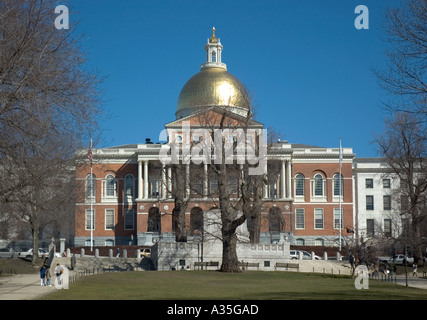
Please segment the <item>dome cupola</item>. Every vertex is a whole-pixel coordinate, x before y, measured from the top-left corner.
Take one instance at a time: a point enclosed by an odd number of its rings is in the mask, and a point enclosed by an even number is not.
[[[222,63],[222,53],[223,47],[219,39],[215,35],[215,28],[212,28],[212,35],[208,40],[205,46],[207,61],[201,65],[201,71],[189,79],[182,89],[178,98],[176,117],[178,119],[187,116],[204,108],[217,106],[226,108],[233,112],[246,116],[247,112],[250,107],[250,103],[247,91],[243,84],[235,77],[227,71],[226,63]]]

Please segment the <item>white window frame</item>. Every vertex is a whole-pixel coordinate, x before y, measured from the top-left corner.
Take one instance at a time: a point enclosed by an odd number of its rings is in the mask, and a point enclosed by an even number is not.
[[[105,208],[104,221],[104,226],[105,230],[114,230],[115,226],[115,209],[111,208],[107,208],[106,210]],[[110,219],[112,219],[112,227],[108,227],[108,226],[110,222],[107,221]],[[111,218],[110,216],[111,214]]]
[[[117,201],[117,181],[114,175],[112,174],[108,174],[102,181],[102,186],[103,194],[102,201]],[[108,185],[109,177],[112,177],[113,187],[113,194],[107,194],[108,192],[106,191],[112,191],[110,190],[109,190]]]
[[[315,208],[314,211],[314,229],[317,230],[323,230],[324,228],[324,209],[322,208]],[[317,218],[316,217],[317,215],[321,215],[322,227],[317,227],[317,221],[316,223]]]
[[[124,229],[127,230],[134,230],[135,226],[135,222],[134,209],[125,209],[124,218]],[[133,227],[129,228],[126,226],[128,225],[126,219],[131,219],[132,221],[132,226]],[[130,216],[131,218],[128,217]]]
[[[339,220],[340,208],[334,208],[333,212],[334,214],[334,229],[339,230]],[[343,228],[344,223],[343,220],[343,208],[341,208],[341,231]]]
[[[295,201],[304,201],[305,197],[305,177],[303,174],[299,173],[294,177],[294,193]],[[297,194],[297,181],[299,180],[299,176],[301,176],[302,184],[302,194],[298,195]]]
[[[341,201],[343,201],[344,191],[344,179],[342,175],[341,176],[341,194],[338,194],[336,196],[335,192],[337,188],[339,193],[339,179],[336,178],[339,177],[339,173],[338,173],[333,176],[332,182],[333,198],[333,202],[339,202],[339,201],[341,197]],[[338,186],[336,185],[337,183],[338,185]]]
[[[90,227],[91,213],[91,209],[85,209],[85,230],[91,230]],[[92,209],[93,215],[93,219],[92,223],[93,227],[93,230],[95,230],[95,209]]]
[[[295,211],[295,229],[298,230],[304,230],[305,228],[305,209],[303,208],[296,208]],[[302,223],[302,227],[298,226],[301,224],[301,222],[298,222],[298,219],[301,219],[301,217],[298,217],[299,215],[302,216]],[[301,212],[298,212],[299,211]]]
[[[135,179],[133,175],[131,174],[127,174],[124,179],[124,195],[126,200],[130,198],[130,199],[134,199],[135,195]],[[128,193],[128,189],[130,189],[128,185],[128,181],[130,181],[132,182],[131,187],[131,193]]]
[[[88,174],[85,179],[85,196],[86,200],[90,200],[92,198],[94,201],[96,197],[96,177],[93,173],[92,176],[92,180],[93,182],[91,184],[91,174]],[[91,193],[90,195],[88,194]]]
[[[305,239],[301,238],[297,238],[296,240],[295,238],[295,245],[305,245]]]
[[[324,241],[325,243],[324,239],[320,238],[316,238],[314,241],[314,246],[324,246]]]
[[[311,201],[316,202],[326,202],[327,200],[327,190],[326,186],[327,181],[326,177],[322,174],[317,172],[311,180]],[[322,178],[322,195],[316,195],[316,177],[319,176]]]

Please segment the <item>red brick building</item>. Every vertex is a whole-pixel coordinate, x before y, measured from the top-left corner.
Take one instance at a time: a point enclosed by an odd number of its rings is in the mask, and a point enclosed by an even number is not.
[[[229,73],[225,64],[221,62],[222,45],[214,33],[206,44],[207,62],[201,65],[201,71],[188,80],[179,94],[175,120],[164,125],[168,143],[153,143],[148,140],[142,144],[113,147],[92,150],[93,157],[92,174],[86,150],[79,150],[80,160],[76,167],[78,201],[76,208],[75,246],[89,245],[92,238],[94,246],[107,246],[129,244],[151,244],[153,240],[175,241],[172,210],[174,205],[171,168],[162,160],[162,153],[170,142],[183,143],[194,142],[195,132],[208,131],[208,126],[200,121],[200,115],[208,112],[210,121],[224,110],[229,111],[229,118],[237,124],[242,123],[249,109],[246,90],[239,80]],[[352,163],[354,156],[351,148],[342,148],[341,183],[339,178],[340,168],[340,148],[324,148],[278,141],[270,146],[267,153],[267,167],[268,183],[264,187],[260,242],[268,243],[289,240],[291,244],[306,245],[337,245],[340,234],[344,237],[352,237],[353,219]],[[207,164],[189,163],[187,175],[193,183],[188,189],[189,200],[186,215],[186,223],[189,242],[195,237],[194,226],[203,217],[214,214],[217,209],[214,194],[219,184]],[[260,133],[264,125],[250,119],[248,128]],[[235,187],[230,196],[238,192],[239,178],[230,176],[230,185]],[[187,124],[193,131],[188,135],[186,129]],[[91,232],[91,219],[93,219],[93,229]],[[342,210],[341,220],[339,213],[340,206]]]

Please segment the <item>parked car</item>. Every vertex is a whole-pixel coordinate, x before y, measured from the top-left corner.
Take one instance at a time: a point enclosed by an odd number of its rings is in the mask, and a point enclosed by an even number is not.
[[[380,257],[380,261],[385,263],[392,264],[405,265],[405,262],[409,263],[407,264],[412,264],[414,261],[414,259],[405,255],[401,254],[398,254],[394,256],[387,259],[381,258]]]
[[[26,251],[20,252],[19,251],[19,256],[24,257],[31,257],[33,254],[33,250],[32,248]],[[45,250],[41,248],[39,248],[38,251],[38,256],[41,257],[48,257],[49,253]]]
[[[302,250],[290,250],[290,255],[291,259],[299,259],[299,252],[302,252],[302,259],[305,260],[310,260],[312,259],[312,255],[306,251]],[[317,260],[321,260],[321,257],[314,255],[314,259]]]

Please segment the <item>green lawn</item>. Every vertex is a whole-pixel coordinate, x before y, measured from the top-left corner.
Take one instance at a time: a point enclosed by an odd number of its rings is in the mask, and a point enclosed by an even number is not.
[[[357,290],[354,285],[354,280],[349,277],[307,273],[287,272],[245,272],[237,274],[230,274],[211,271],[150,271],[146,272],[115,272],[83,277],[76,282],[71,284],[69,290],[59,290],[42,298],[44,299],[59,300],[164,300],[172,299],[177,300],[196,299],[209,300],[240,300],[313,299],[336,299],[361,300],[378,299],[382,300],[399,299],[427,299],[426,290],[405,287],[391,283],[369,280],[369,290]]]

